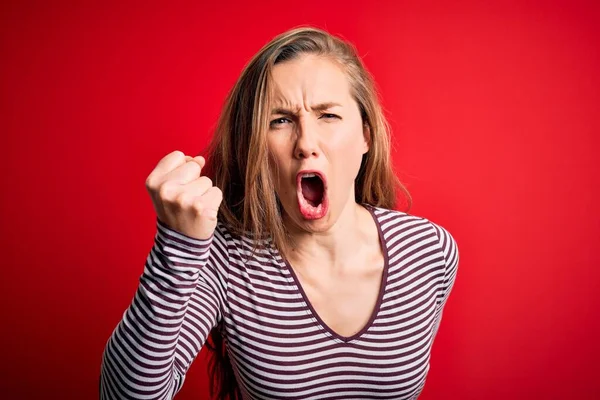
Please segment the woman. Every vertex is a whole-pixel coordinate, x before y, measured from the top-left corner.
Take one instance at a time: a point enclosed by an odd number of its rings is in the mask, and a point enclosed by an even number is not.
[[[107,343],[103,358],[100,388],[101,398],[171,399],[182,387],[187,369],[205,342],[215,351],[212,372],[218,398],[268,399],[415,399],[421,393],[429,367],[430,350],[457,270],[458,253],[455,241],[444,228],[426,219],[394,210],[397,188],[411,198],[392,172],[389,151],[389,134],[371,79],[351,45],[316,28],[297,28],[272,39],[247,65],[227,100],[210,149],[210,166],[201,156],[191,157],[175,150],[161,160],[146,181],[157,215],[157,234],[135,297]]]

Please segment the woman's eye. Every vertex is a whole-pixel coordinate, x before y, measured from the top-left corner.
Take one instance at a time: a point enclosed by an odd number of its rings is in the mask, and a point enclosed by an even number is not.
[[[287,118],[282,118],[275,119],[270,122],[270,124],[272,127],[284,124],[290,122],[292,122]]]
[[[327,113],[323,114],[322,113],[322,117],[326,119],[339,119],[340,117],[338,115]]]

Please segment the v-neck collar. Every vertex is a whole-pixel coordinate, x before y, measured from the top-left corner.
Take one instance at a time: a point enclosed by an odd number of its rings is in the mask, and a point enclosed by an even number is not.
[[[294,270],[286,258],[282,254],[278,252],[283,262],[284,266],[288,271],[294,284],[295,284],[311,314],[316,320],[320,327],[333,337],[343,342],[349,342],[358,338],[368,331],[379,313],[386,288],[388,275],[389,265],[388,248],[381,228],[381,224],[375,212],[375,207],[367,204],[362,204],[370,213],[376,225],[378,231],[380,246],[383,254],[384,262],[383,270],[377,300],[367,323],[356,333],[350,336],[344,336],[336,332],[325,323],[313,307],[306,294]]]

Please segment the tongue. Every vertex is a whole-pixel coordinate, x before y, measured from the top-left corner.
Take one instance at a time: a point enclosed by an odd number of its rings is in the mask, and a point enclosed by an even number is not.
[[[302,193],[305,199],[312,203],[312,205],[317,205],[321,202],[323,195],[323,185],[321,180],[317,177],[313,177],[309,178],[303,178],[301,184],[302,189]]]

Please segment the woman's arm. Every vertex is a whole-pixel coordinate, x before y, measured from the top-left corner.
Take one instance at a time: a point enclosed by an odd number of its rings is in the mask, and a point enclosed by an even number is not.
[[[107,342],[103,356],[100,380],[100,399],[171,399],[181,389],[187,370],[205,342],[211,329],[221,320],[225,306],[228,256],[227,245],[222,233],[218,228],[208,240],[194,239],[171,229],[157,219],[157,233],[136,293],[133,300]]]
[[[442,294],[440,299],[439,297],[439,309],[443,308],[454,285],[458,268],[459,258],[459,253],[457,243],[449,232],[443,227],[432,222],[435,231],[438,238],[440,247],[444,256],[445,264],[444,280],[442,286]]]
[[[436,300],[437,305],[434,320],[433,333],[434,337],[438,332],[442,317],[444,307],[455,282],[459,260],[459,256],[458,247],[453,237],[446,229],[441,226],[429,221],[432,225],[436,234],[443,257],[444,261],[444,271],[443,280],[441,283],[441,289]]]

